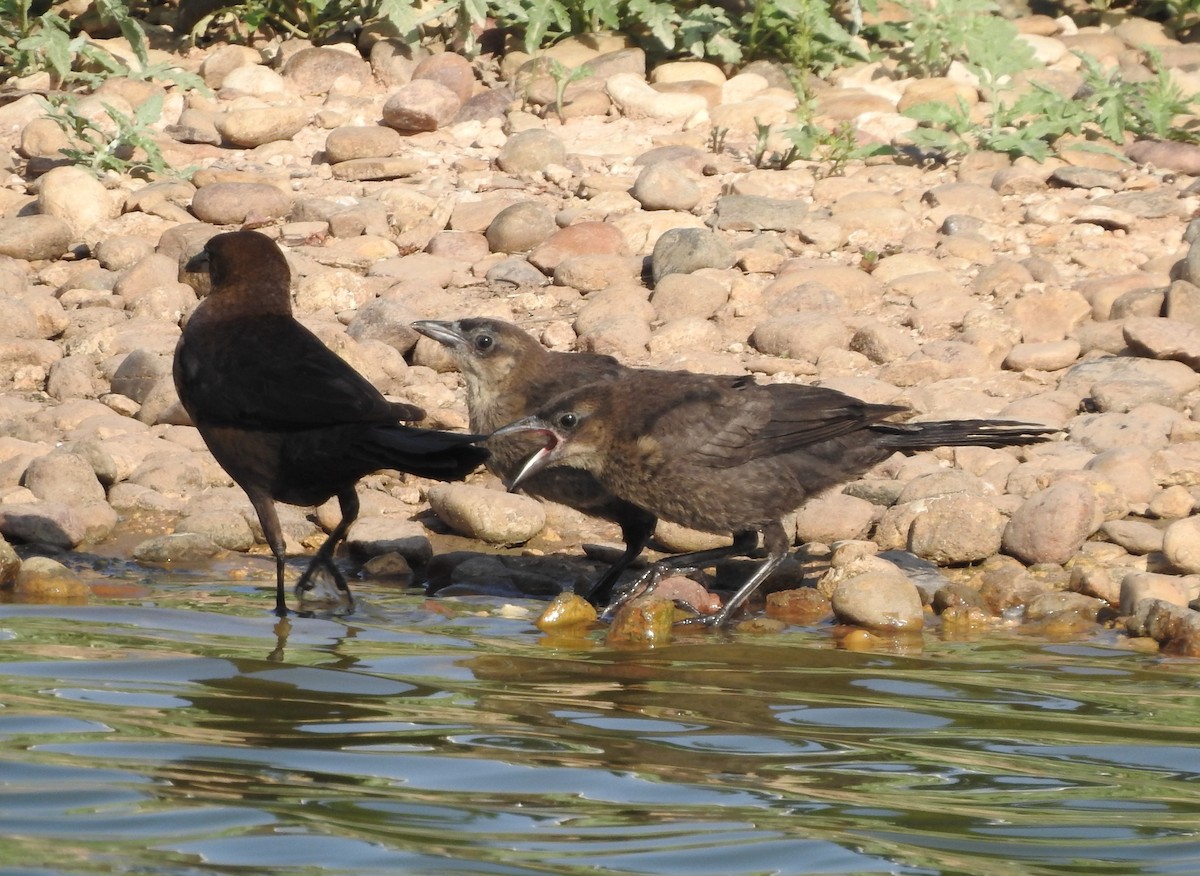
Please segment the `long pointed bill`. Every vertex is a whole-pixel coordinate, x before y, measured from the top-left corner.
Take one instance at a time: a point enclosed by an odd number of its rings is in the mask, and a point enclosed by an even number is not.
[[[556,431],[549,427],[547,423],[539,417],[531,416],[507,425],[493,432],[491,437],[502,437],[508,435],[528,434],[539,435],[547,439],[547,443],[527,460],[517,474],[507,485],[508,492],[515,492],[525,480],[547,467],[553,462],[561,440]]]
[[[421,334],[451,348],[462,347],[467,340],[458,329],[456,322],[435,320],[421,320],[411,323],[412,327]]]

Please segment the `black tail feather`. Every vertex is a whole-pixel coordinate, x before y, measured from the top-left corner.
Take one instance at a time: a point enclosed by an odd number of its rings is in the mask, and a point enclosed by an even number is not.
[[[1044,442],[1061,429],[1028,423],[997,420],[949,420],[943,421],[874,424],[869,429],[876,434],[879,446],[911,451],[931,449],[946,446],[979,446],[996,448]]]
[[[481,465],[488,458],[488,451],[474,443],[483,440],[486,436],[396,425],[375,427],[367,431],[363,437],[374,453],[390,467],[423,477],[447,481],[461,480]]]

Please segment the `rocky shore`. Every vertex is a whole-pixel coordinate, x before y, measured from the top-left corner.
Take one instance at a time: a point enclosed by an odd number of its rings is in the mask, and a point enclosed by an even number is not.
[[[23,599],[87,592],[55,556],[144,530],[132,557],[152,566],[265,550],[250,503],[215,463],[177,403],[169,370],[181,323],[204,292],[180,267],[216,231],[248,225],[278,239],[292,266],[296,315],[387,394],[427,408],[427,426],[466,426],[462,381],[443,350],[411,329],[413,319],[486,315],[518,323],[552,349],[608,352],[631,364],[817,383],[875,402],[908,405],[919,418],[1006,417],[1061,427],[1061,440],[1020,449],[961,448],[892,459],[843,490],[808,503],[790,522],[802,551],[777,575],[761,626],[831,619],[866,631],[975,630],[1020,622],[1052,635],[1090,636],[1103,625],[1200,657],[1200,221],[1200,146],[1143,142],[1069,150],[1044,163],[979,152],[949,164],[919,161],[910,152],[832,167],[798,160],[784,169],[755,167],[756,132],[770,123],[773,149],[797,102],[778,69],[762,62],[734,72],[703,62],[671,62],[647,71],[644,53],[608,37],[563,42],[550,53],[567,68],[589,65],[557,104],[555,78],[516,52],[489,66],[448,52],[412,56],[387,39],[360,47],[217,46],[168,59],[201,75],[212,93],[112,78],[77,106],[96,120],[162,99],[154,139],[172,168],[194,168],[189,181],[92,174],[62,157],[69,142],[34,92],[0,104],[0,489],[0,581]],[[462,485],[436,485],[383,472],[362,482],[362,512],[346,543],[367,577],[428,579],[440,593],[551,594],[595,573],[616,529],[516,494],[481,472]],[[903,143],[905,102],[979,95],[959,78],[904,80],[880,63],[839,71],[816,96],[819,120],[851,123],[862,141]],[[1042,82],[1071,83],[1081,46],[1105,64],[1132,66],[1150,44],[1180,82],[1200,92],[1200,46],[1174,44],[1145,20],[1102,31],[1033,16],[1021,22],[1044,65]],[[311,551],[337,519],[337,508],[279,509],[295,552]],[[712,545],[714,538],[662,524],[656,546],[673,551]]]

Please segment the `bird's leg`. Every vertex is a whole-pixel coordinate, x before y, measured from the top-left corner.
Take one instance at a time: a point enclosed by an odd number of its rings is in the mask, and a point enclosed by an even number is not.
[[[681,624],[696,624],[719,628],[726,626],[730,620],[747,600],[756,592],[763,582],[787,556],[790,545],[788,537],[780,521],[772,521],[763,528],[763,539],[767,552],[767,557],[744,584],[734,593],[720,610],[710,615],[702,615],[682,621]]]
[[[298,598],[302,598],[305,593],[312,589],[311,578],[317,568],[322,567],[328,572],[347,603],[348,613],[354,610],[354,600],[345,577],[333,561],[333,555],[338,545],[344,538],[349,528],[358,516],[360,505],[356,490],[353,485],[337,495],[341,512],[340,521],[313,557],[295,587]]]
[[[602,614],[602,618],[609,621],[619,608],[633,599],[652,593],[667,571],[671,571],[683,574],[704,568],[718,560],[730,557],[747,555],[758,545],[758,534],[756,529],[735,533],[732,543],[728,546],[691,552],[668,557],[653,564],[645,572],[619,592]]]
[[[281,618],[287,617],[288,613],[285,597],[284,575],[285,571],[285,542],[273,500],[268,494],[253,494],[247,493],[255,510],[266,540],[276,561],[276,573],[277,581],[275,614]]]
[[[609,600],[614,586],[622,573],[640,554],[652,536],[658,519],[652,514],[630,505],[636,513],[631,513],[619,522],[623,539],[626,545],[626,550],[596,581],[584,590],[576,592],[594,605],[606,604]]]

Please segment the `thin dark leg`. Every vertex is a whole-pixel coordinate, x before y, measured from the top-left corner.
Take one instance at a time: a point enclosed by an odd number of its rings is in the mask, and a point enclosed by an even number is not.
[[[328,571],[347,603],[348,610],[353,612],[354,600],[344,576],[333,561],[333,555],[338,545],[344,538],[349,528],[358,516],[360,505],[356,490],[353,486],[337,495],[342,518],[333,531],[315,554],[296,585],[296,594],[301,595],[312,587],[309,582],[318,565]]]
[[[625,552],[591,585],[585,590],[576,592],[597,607],[605,604],[609,601],[614,586],[623,572],[640,554],[652,536],[658,519],[652,514],[634,505],[629,505],[618,520],[626,547]]]
[[[274,502],[269,495],[248,495],[257,515],[266,540],[275,558],[277,582],[275,614],[281,618],[287,617],[288,613],[285,596],[284,574],[285,570],[285,543]]]
[[[684,623],[696,623],[718,628],[726,626],[741,607],[759,588],[763,582],[786,557],[790,546],[790,541],[780,521],[774,521],[763,528],[763,539],[767,552],[767,558],[741,587],[736,591],[719,611],[713,614],[696,618]]]
[[[666,572],[701,569],[718,560],[730,557],[748,555],[758,545],[758,533],[755,529],[734,534],[732,543],[728,546],[681,554],[666,558],[655,563],[644,573],[623,589],[604,611],[602,617],[608,620],[622,606],[634,598],[652,593]]]

